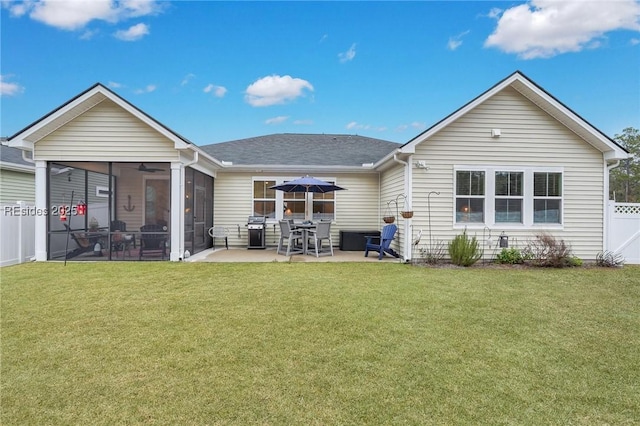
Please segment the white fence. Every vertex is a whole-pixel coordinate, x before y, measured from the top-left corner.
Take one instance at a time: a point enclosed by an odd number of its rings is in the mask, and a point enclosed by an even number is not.
[[[625,259],[625,263],[632,264],[640,264],[640,204],[634,203],[617,203],[610,200],[609,205],[608,247],[610,251],[622,254]]]
[[[22,203],[14,204],[1,204],[0,221],[0,266],[6,266],[25,262],[31,259],[35,254],[35,234],[34,230],[36,213],[32,204]]]

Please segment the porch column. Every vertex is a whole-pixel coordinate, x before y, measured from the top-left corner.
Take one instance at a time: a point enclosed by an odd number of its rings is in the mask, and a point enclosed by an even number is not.
[[[183,185],[184,177],[182,162],[171,162],[171,222],[170,261],[180,261],[182,258],[183,246],[181,242],[184,233],[183,224],[184,210],[183,205],[184,193],[183,195],[184,183]]]
[[[36,212],[34,229],[35,233],[35,261],[47,261],[47,222],[48,216],[51,212],[46,212],[49,214],[40,214],[40,212],[45,212],[48,207],[47,204],[47,165],[46,161],[39,160],[35,162],[35,202]]]

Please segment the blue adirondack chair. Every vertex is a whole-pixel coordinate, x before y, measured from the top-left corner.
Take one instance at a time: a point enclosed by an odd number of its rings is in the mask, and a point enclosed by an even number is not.
[[[379,253],[378,259],[381,260],[386,253],[397,258],[399,254],[389,247],[394,238],[398,227],[394,224],[384,225],[380,236],[366,236],[365,257],[368,257],[369,251],[374,251]],[[378,241],[377,245],[374,241]]]

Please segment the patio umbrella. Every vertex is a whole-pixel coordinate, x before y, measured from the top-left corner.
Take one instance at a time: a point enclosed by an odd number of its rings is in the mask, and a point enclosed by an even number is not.
[[[309,193],[307,192],[324,193],[340,190],[344,190],[345,188],[340,187],[331,183],[314,178],[307,175],[307,176],[290,181],[280,185],[276,185],[269,188],[279,190],[286,192],[302,192]]]
[[[331,183],[318,179],[308,176],[303,177],[278,185],[273,186],[269,188],[283,191],[284,192],[301,192],[306,194],[310,192],[317,193],[325,193],[346,189]],[[305,217],[307,208],[306,203],[306,195],[305,198]]]

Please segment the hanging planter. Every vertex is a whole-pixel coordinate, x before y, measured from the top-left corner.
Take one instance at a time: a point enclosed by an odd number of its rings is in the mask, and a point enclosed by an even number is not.
[[[395,217],[392,213],[390,209],[390,203],[395,201],[391,200],[393,201],[391,201],[387,203],[387,207],[383,217],[383,221],[388,224],[392,223],[395,221]]]
[[[403,218],[408,219],[413,217],[413,211],[402,211],[401,214]]]

